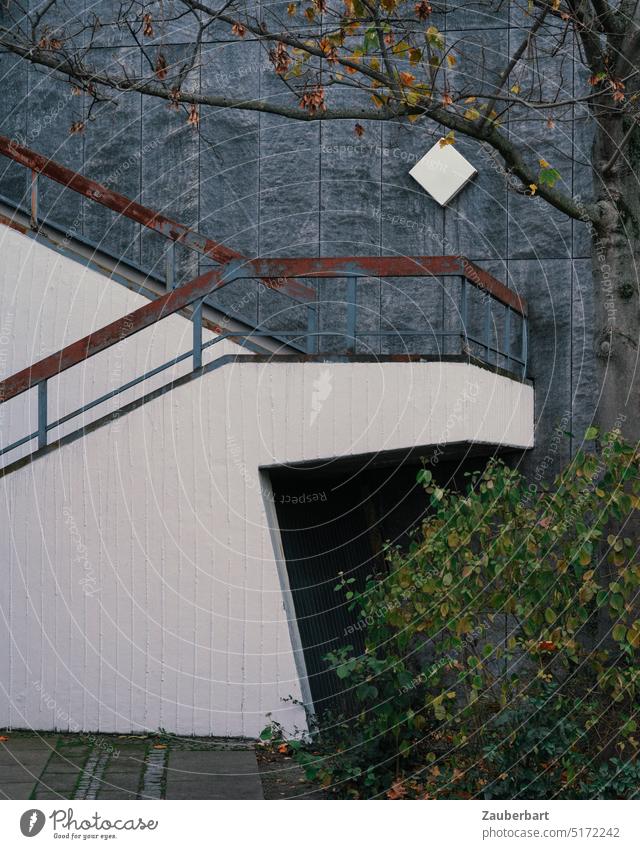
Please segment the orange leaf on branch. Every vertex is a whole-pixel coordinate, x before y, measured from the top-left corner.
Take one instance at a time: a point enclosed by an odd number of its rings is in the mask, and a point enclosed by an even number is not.
[[[299,103],[300,107],[308,111],[311,116],[315,116],[320,112],[326,112],[325,94],[324,87],[320,85],[315,85],[304,92],[301,97]]]
[[[200,122],[200,118],[198,109],[196,104],[190,104],[189,110],[187,124],[197,129]]]
[[[235,22],[232,26],[231,30],[234,35],[241,38],[245,36],[246,32],[246,28],[239,22]]]
[[[338,60],[337,50],[335,46],[331,43],[329,39],[325,36],[319,41],[319,46],[323,53],[325,58],[327,59],[330,64],[335,64]]]
[[[167,75],[167,62],[165,57],[163,53],[159,52],[156,59],[155,68],[155,76],[160,80],[166,79]]]
[[[291,64],[291,59],[287,51],[286,47],[282,42],[278,42],[275,49],[270,51],[269,57],[274,67],[276,74],[283,76],[287,73]]]

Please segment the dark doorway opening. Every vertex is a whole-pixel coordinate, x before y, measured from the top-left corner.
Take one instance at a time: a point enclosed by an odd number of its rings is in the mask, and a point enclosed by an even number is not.
[[[386,465],[377,464],[333,461],[322,468],[278,468],[270,471],[276,511],[297,627],[303,652],[309,688],[315,713],[321,715],[324,711],[349,709],[348,687],[327,664],[325,654],[350,644],[358,654],[363,651],[366,623],[360,622],[358,610],[351,610],[343,592],[334,590],[341,576],[354,579],[351,589],[363,590],[369,576],[383,577],[386,570],[383,548],[385,542],[407,547],[412,530],[428,510],[427,496],[415,478],[423,463],[417,459]],[[465,472],[476,471],[484,465],[486,458],[468,456],[463,460],[447,460],[430,467],[438,483],[461,488],[466,485]]]

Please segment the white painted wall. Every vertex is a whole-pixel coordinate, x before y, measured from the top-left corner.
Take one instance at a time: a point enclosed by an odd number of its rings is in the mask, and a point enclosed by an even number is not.
[[[257,735],[268,712],[290,729],[305,725],[302,711],[281,699],[301,696],[259,468],[263,466],[464,440],[529,448],[533,439],[533,389],[475,366],[442,363],[314,364],[245,362],[226,366],[179,388],[8,475],[0,481],[0,641],[7,649],[0,654],[0,726],[118,731],[165,729],[182,734]],[[137,296],[16,233],[1,233],[0,256],[11,256],[12,270],[0,270],[0,310],[14,313],[8,334],[18,342],[9,362],[0,360],[3,376],[138,305]],[[174,316],[130,341],[125,362],[113,347],[77,381],[69,371],[58,395],[65,406],[111,378],[113,371],[148,365],[189,346],[190,322]],[[0,421],[0,427],[18,428],[20,415]]]

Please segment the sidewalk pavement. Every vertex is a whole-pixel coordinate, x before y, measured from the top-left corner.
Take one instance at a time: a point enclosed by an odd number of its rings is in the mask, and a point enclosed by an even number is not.
[[[5,732],[0,745],[0,799],[63,800],[82,799],[264,799],[263,790],[253,742],[246,741],[128,735],[38,734],[34,732]]]

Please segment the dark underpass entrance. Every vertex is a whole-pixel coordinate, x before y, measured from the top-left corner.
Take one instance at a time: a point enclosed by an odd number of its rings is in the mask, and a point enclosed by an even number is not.
[[[295,618],[306,667],[306,674],[315,713],[349,708],[348,683],[340,679],[324,659],[325,655],[349,644],[359,653],[363,651],[366,623],[359,621],[359,610],[351,610],[343,592],[335,591],[341,574],[355,580],[350,589],[364,590],[368,575],[383,580],[386,570],[383,548],[385,541],[404,547],[408,544],[410,532],[426,513],[428,502],[423,487],[415,482],[422,463],[416,460],[399,465],[376,466],[330,463],[322,469],[294,468],[270,470],[273,493]],[[431,469],[439,483],[462,487],[467,480],[463,473],[481,468],[486,460],[476,457],[460,461],[441,462]]]

